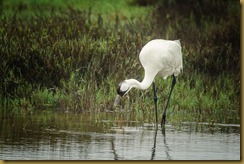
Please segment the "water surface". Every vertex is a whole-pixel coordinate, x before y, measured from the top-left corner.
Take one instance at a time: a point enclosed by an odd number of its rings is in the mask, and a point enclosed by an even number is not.
[[[88,114],[71,115],[59,114],[51,115],[48,113],[42,113],[27,119],[23,117],[2,117],[0,122],[1,126],[0,135],[0,159],[7,160],[240,160],[240,125],[229,125],[221,124],[209,127],[209,125],[204,123],[200,126],[193,123],[184,123],[179,127],[167,125],[164,131],[160,128],[156,129],[154,124],[146,123],[139,123],[136,119],[132,119],[130,114],[119,116],[112,113],[94,115]]]

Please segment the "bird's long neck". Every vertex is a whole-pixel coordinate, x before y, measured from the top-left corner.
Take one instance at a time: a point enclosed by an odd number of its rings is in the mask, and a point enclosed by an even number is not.
[[[128,80],[128,82],[129,80],[132,86],[133,87],[143,90],[144,90],[148,88],[149,88],[153,81],[157,73],[158,72],[152,72],[154,73],[147,71],[145,71],[145,75],[143,80],[142,82],[136,81],[138,80],[132,79]]]

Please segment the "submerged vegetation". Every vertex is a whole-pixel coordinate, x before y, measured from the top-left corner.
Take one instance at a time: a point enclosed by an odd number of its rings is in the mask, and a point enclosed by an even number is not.
[[[65,4],[60,1],[53,1],[49,4],[45,1],[0,1],[1,14],[0,29],[1,42],[0,47],[0,101],[2,114],[15,113],[24,113],[30,115],[35,111],[44,110],[53,110],[68,113],[97,112],[113,111],[112,105],[116,94],[116,87],[118,83],[127,78],[136,78],[140,81],[144,76],[142,67],[138,59],[138,55],[141,49],[148,41],[156,38],[171,39],[181,39],[184,67],[183,73],[177,78],[177,83],[173,92],[168,111],[168,122],[174,123],[185,121],[229,123],[240,123],[240,5],[238,1],[224,1],[220,0],[206,1],[194,1],[188,0],[183,2],[179,0],[161,1],[134,0],[118,2],[122,7],[107,5],[100,13],[89,4],[82,2],[70,1]],[[121,108],[139,115],[144,114],[146,122],[154,122],[154,107],[151,89],[144,91],[132,90],[121,103]],[[156,83],[158,91],[160,109],[164,108],[172,78],[164,80],[157,78]],[[109,4],[105,0],[99,3]],[[96,0],[90,3],[98,3]]]

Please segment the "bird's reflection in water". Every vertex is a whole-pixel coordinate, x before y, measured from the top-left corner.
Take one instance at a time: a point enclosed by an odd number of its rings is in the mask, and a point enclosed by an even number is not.
[[[114,139],[111,140],[112,152],[114,156],[114,160],[119,160],[119,157],[116,151],[114,143]]]
[[[166,155],[166,157],[168,160],[172,160],[172,158],[169,153],[170,150],[168,144],[166,142],[166,137],[165,128],[162,128],[162,131],[163,141],[165,149],[164,148]],[[152,148],[152,151],[151,160],[154,160],[156,153],[156,148],[157,134],[158,129],[156,126],[154,137],[154,144]]]
[[[156,141],[157,135],[158,127],[156,126],[154,137],[154,144],[152,148],[152,151],[151,160],[154,160],[156,147]]]
[[[166,156],[168,160],[172,160],[172,158],[169,153],[170,151],[168,144],[166,142],[166,137],[165,128],[162,128],[162,135],[163,137],[165,150]]]

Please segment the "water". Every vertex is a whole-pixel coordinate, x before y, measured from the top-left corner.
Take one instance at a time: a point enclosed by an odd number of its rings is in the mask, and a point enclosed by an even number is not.
[[[129,114],[123,115],[106,114],[102,115],[81,114],[77,115],[70,115],[43,113],[30,117],[2,117],[1,121],[0,140],[0,159],[7,160],[240,160],[240,125],[228,125],[222,124],[214,126],[205,125],[197,126],[193,123],[184,123],[179,127],[174,127],[168,124],[163,132],[160,126],[157,130],[153,124],[148,124],[136,121],[127,121],[129,117],[133,117]]]

